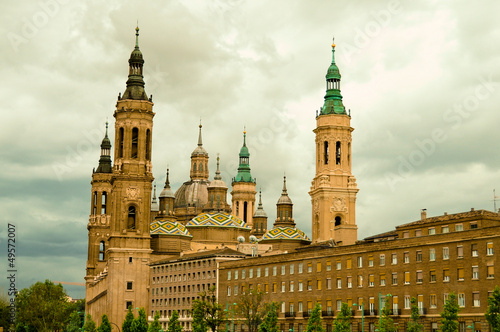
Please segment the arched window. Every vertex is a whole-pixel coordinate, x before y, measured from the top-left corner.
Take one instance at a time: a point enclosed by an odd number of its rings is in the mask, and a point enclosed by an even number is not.
[[[202,172],[203,170],[203,165],[201,162],[199,165],[199,171]]]
[[[150,131],[151,130],[147,129],[146,134],[146,150],[145,152],[146,156],[146,160],[150,160],[151,158],[151,138]]]
[[[285,211],[285,221],[288,221],[289,216],[288,212],[290,211]]]
[[[134,159],[138,157],[138,140],[139,132],[138,128],[134,128],[132,129],[131,154],[131,158],[135,158]]]
[[[106,214],[106,209],[107,197],[107,193],[105,191],[102,193],[101,200],[101,214]]]
[[[221,195],[217,194],[217,209],[220,209],[220,202],[221,204],[220,200],[220,196]]]
[[[236,204],[236,216],[239,216],[239,201],[237,201]]]
[[[325,165],[328,164],[329,154],[329,152],[328,141],[325,141],[324,144],[324,161]]]
[[[196,161],[193,166],[193,171],[196,172],[197,168],[197,166]]]
[[[97,192],[96,190],[93,194],[92,201],[92,214],[95,215],[97,214]]]
[[[243,219],[246,223],[247,222],[247,218],[248,204],[245,200],[243,208],[244,209],[243,214]]]
[[[105,260],[105,242],[103,241],[101,241],[99,247],[99,260],[101,261]]]
[[[136,210],[134,206],[130,206],[128,209],[128,213],[127,226],[128,229],[135,229],[136,227]]]
[[[341,225],[341,218],[340,216],[336,216],[335,219],[335,226],[337,226]]]
[[[336,143],[336,164],[339,165],[341,164],[341,143],[342,142],[338,141]]]
[[[124,129],[122,126],[119,130],[119,158],[123,158],[123,154],[124,136]]]

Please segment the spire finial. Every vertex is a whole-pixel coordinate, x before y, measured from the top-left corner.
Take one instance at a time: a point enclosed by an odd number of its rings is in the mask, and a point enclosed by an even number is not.
[[[286,180],[286,174],[284,171],[284,177],[283,188],[282,195],[285,194],[283,195],[287,195]]]
[[[169,182],[169,169],[167,164],[167,169],[166,176],[165,187],[163,188],[168,188],[170,187]]]
[[[259,207],[263,206],[262,205],[261,192],[261,188],[259,188]]]
[[[202,146],[202,128],[201,119],[200,117],[199,132],[198,146]]]
[[[244,132],[243,130],[244,137],[244,141],[243,146],[246,146],[246,126],[244,126]]]
[[[154,183],[154,189],[153,196],[153,200],[156,200],[156,183]]]
[[[220,164],[220,160],[219,153],[217,153],[217,165],[216,174],[214,178],[214,180],[221,180],[222,178],[220,174],[220,170],[219,166]]]
[[[332,48],[336,47],[335,46],[335,42],[334,41],[335,37],[333,37],[332,40]]]
[[[139,34],[138,19],[137,21],[137,25],[135,31],[136,29],[136,43],[135,48],[138,49],[139,49]]]
[[[108,137],[108,121],[106,121],[106,128],[105,137]]]

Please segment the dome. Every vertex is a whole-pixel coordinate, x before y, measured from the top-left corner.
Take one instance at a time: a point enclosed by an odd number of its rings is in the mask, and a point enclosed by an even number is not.
[[[178,235],[182,236],[193,237],[186,228],[185,226],[180,223],[174,221],[162,220],[156,220],[150,224],[150,231],[151,235]]]
[[[274,227],[274,228],[266,232],[262,238],[262,240],[279,240],[283,239],[288,240],[300,240],[311,241],[304,232],[297,228],[293,227]]]
[[[261,191],[259,191],[259,201],[258,208],[256,209],[253,217],[256,218],[260,217],[267,218],[267,215],[264,209],[263,208],[261,195]]]
[[[214,213],[203,213],[192,219],[187,223],[186,227],[226,227],[235,228],[250,229],[244,221],[234,216],[224,212],[216,212]]]
[[[217,155],[217,164],[216,175],[214,176],[214,180],[209,183],[208,187],[211,188],[221,188],[228,189],[227,185],[225,183],[222,179],[221,174],[220,176],[219,161],[219,155]]]
[[[175,198],[175,196],[173,192],[169,186],[168,188],[164,188],[160,194],[159,198]]]
[[[181,187],[176,191],[175,196],[175,207],[177,208],[181,207],[194,206],[203,208],[208,201],[208,192],[207,187],[209,182],[202,180],[194,180],[183,183]]]
[[[286,185],[286,176],[284,176],[284,179],[282,193],[279,199],[278,200],[277,205],[283,204],[292,205],[293,205],[292,201],[288,195]]]
[[[193,151],[191,155],[208,155],[207,151],[202,147],[204,146],[197,146],[194,151]]]

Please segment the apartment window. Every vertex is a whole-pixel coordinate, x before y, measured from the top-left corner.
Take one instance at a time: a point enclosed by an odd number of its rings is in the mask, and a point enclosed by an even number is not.
[[[264,276],[267,277],[269,276],[269,268],[267,267],[265,267],[264,272]]]
[[[326,271],[331,271],[331,263],[332,262],[328,261],[326,263]]]
[[[404,298],[404,308],[406,309],[410,309],[411,307],[411,299],[410,295],[405,295]]]
[[[298,271],[299,275],[301,273],[303,273],[303,263],[299,263],[298,266]]]
[[[261,268],[257,268],[256,272],[256,276],[257,278],[261,277]]]
[[[289,272],[292,276],[294,273],[294,264],[291,264],[289,268]]]
[[[477,244],[472,244],[471,247],[471,253],[472,257],[478,257],[478,251]]]
[[[404,283],[406,284],[410,284],[410,272],[405,272],[404,275]]]
[[[417,295],[417,304],[420,316],[424,314],[424,299],[423,295]]]
[[[416,253],[416,261],[418,262],[422,262],[422,252],[421,250],[417,250]]]
[[[422,231],[420,230],[415,230],[415,236],[417,237],[421,237],[422,235]]]
[[[448,301],[449,294],[448,293],[444,293],[443,296],[443,301],[445,304],[447,300]]]
[[[330,314],[332,313],[332,302],[331,300],[327,300],[326,303],[327,309],[327,313]]]
[[[307,302],[308,312],[310,315],[312,311],[312,303],[313,302],[309,301]]]
[[[310,261],[307,265],[307,272],[310,273],[312,272],[312,264]]]
[[[299,312],[303,312],[303,302],[298,302],[298,310]]]
[[[289,305],[289,311],[292,315],[294,312],[294,305],[295,304],[291,303]]]
[[[289,284],[289,290],[290,292],[294,292],[294,281],[290,281]]]
[[[489,256],[494,254],[493,246],[493,242],[489,242],[488,244],[487,242],[487,255]]]
[[[347,278],[347,288],[352,288],[352,278],[353,277],[349,276]]]
[[[374,262],[373,255],[370,255],[368,259],[368,266],[370,267],[374,266]]]
[[[458,296],[458,301],[459,307],[465,307],[465,294],[463,293],[459,293]]]
[[[436,272],[435,270],[430,270],[429,277],[430,282],[435,282],[437,281],[437,277]]]
[[[273,287],[272,292],[275,293],[277,292],[277,284],[275,283],[273,283]]]
[[[437,308],[437,298],[436,294],[431,294],[430,297],[430,308]]]
[[[438,323],[436,322],[432,322],[431,327],[431,332],[438,332]]]
[[[277,274],[277,266],[273,266],[273,276],[276,276]]]
[[[342,287],[342,283],[341,278],[337,278],[337,288],[341,289],[340,288]]]
[[[281,267],[281,275],[285,275],[286,271],[286,267],[287,266],[283,265]]]
[[[326,285],[327,289],[331,289],[332,285],[331,278],[327,278],[326,281]]]
[[[375,299],[374,297],[370,297],[369,300],[369,307],[370,313],[374,313],[375,309]]]
[[[404,263],[410,263],[410,253],[408,252],[404,252]]]
[[[466,323],[464,322],[459,322],[459,332],[466,332]]]
[[[317,262],[317,272],[321,272],[322,270],[322,263],[321,262]]]
[[[479,279],[479,270],[478,266],[472,266],[472,279]]]
[[[342,261],[338,260],[336,262],[336,268],[337,270],[341,270],[341,262]]]
[[[477,222],[471,222],[470,225],[470,229],[477,229],[478,227],[478,226]]]
[[[347,269],[351,269],[352,267],[352,262],[351,258],[348,258],[346,261],[346,267]]]
[[[392,265],[396,265],[397,263],[397,254],[395,253],[394,252],[391,256],[391,263]]]
[[[428,230],[428,235],[432,235],[436,234],[436,231],[434,227],[430,228]]]
[[[357,286],[360,287],[364,286],[363,285],[363,277],[362,275],[358,275],[358,279],[357,277],[358,282]]]
[[[409,238],[410,236],[409,231],[404,231],[403,234],[403,238]]]
[[[380,266],[384,266],[385,264],[385,254],[381,254],[380,257]]]
[[[447,247],[443,247],[443,260],[445,260],[449,259],[449,248]]]
[[[393,303],[393,313],[396,314],[398,313],[398,296],[394,296],[392,297]]]
[[[235,287],[234,285],[234,294],[235,296],[238,295],[238,288],[240,288],[236,285]]]
[[[284,313],[286,309],[286,304],[287,303],[283,302],[281,304],[281,312]],[[283,328],[282,329],[283,331]]]
[[[463,258],[463,246],[459,245],[458,247],[457,245],[457,258]]]
[[[286,290],[286,285],[284,281],[282,282],[281,283],[281,291],[283,294]]]
[[[321,279],[317,279],[317,288],[315,289],[320,290],[322,289],[322,283]]]
[[[374,287],[374,276],[375,275],[371,274],[369,276],[369,287]]]
[[[298,291],[303,291],[303,282],[300,280],[298,283]]]
[[[386,284],[385,274],[381,274],[380,277],[380,284],[381,286],[385,286]]]
[[[253,278],[253,269],[249,269],[249,278]]]
[[[473,306],[476,307],[480,307],[480,299],[479,292],[474,292],[473,295]]]
[[[444,269],[443,272],[443,282],[449,282],[450,280],[450,278],[449,269]]]
[[[463,224],[455,224],[455,231],[463,231]]]
[[[436,260],[436,256],[435,249],[433,249],[433,248],[429,250],[429,259],[430,261],[434,261]]]
[[[133,282],[127,282],[126,285],[126,289],[128,290],[132,290],[133,288]]]
[[[337,303],[336,307],[337,305],[337,311],[340,311],[341,310],[342,302],[339,298],[336,302]]]
[[[229,285],[227,288],[227,296],[231,296],[231,288]]]
[[[494,278],[494,267],[493,265],[489,265],[488,267],[487,265],[487,278]]]
[[[358,256],[357,259],[357,264],[358,268],[361,268],[363,265],[363,260],[362,256]]]
[[[235,270],[234,273],[234,279],[237,280],[238,280],[238,270]]]
[[[416,282],[418,283],[422,283],[423,281],[423,273],[420,269],[420,271],[417,271],[416,276]]]
[[[449,233],[449,226],[445,225],[447,226],[442,226],[441,231],[443,233]]]
[[[393,272],[395,273],[392,273],[392,285],[397,285],[397,272]]]

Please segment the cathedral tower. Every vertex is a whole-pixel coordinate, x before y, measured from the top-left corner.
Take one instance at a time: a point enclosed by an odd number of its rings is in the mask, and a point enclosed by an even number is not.
[[[358,190],[356,180],[351,171],[351,134],[354,129],[350,125],[351,116],[347,114],[343,104],[340,89],[341,76],[335,61],[335,44],[332,44],[332,62],[328,69],[326,77],[326,94],[324,98],[324,103],[316,117],[317,125],[313,131],[316,137],[316,173],[309,193],[312,201],[312,234],[313,242],[319,242],[333,239],[338,244],[354,244],[357,239],[357,228],[355,220],[355,203]]]
[[[147,295],[148,280],[144,276],[148,276],[151,251],[150,243],[151,195],[153,179],[151,161],[152,130],[154,113],[152,99],[147,97],[144,87],[143,72],[143,56],[138,43],[139,31],[136,27],[136,43],[129,60],[129,73],[124,94],[118,97],[114,114],[115,120],[115,140],[114,163],[111,180],[111,204],[106,204],[106,212],[109,216],[108,246],[105,251],[106,269],[96,276],[87,275],[86,304],[86,311],[94,317],[101,317],[103,313],[107,314],[111,321],[123,322],[128,306],[148,308]],[[99,169],[107,169],[107,165]],[[95,201],[100,202],[99,198]]]
[[[243,144],[239,154],[239,163],[238,172],[235,178],[233,178],[232,185],[232,214],[246,222],[249,227],[253,228],[253,217],[255,210],[255,196],[256,192],[255,190],[256,182],[254,178],[252,178],[250,171],[249,158],[250,156],[249,151],[246,145],[246,131],[244,131]]]

